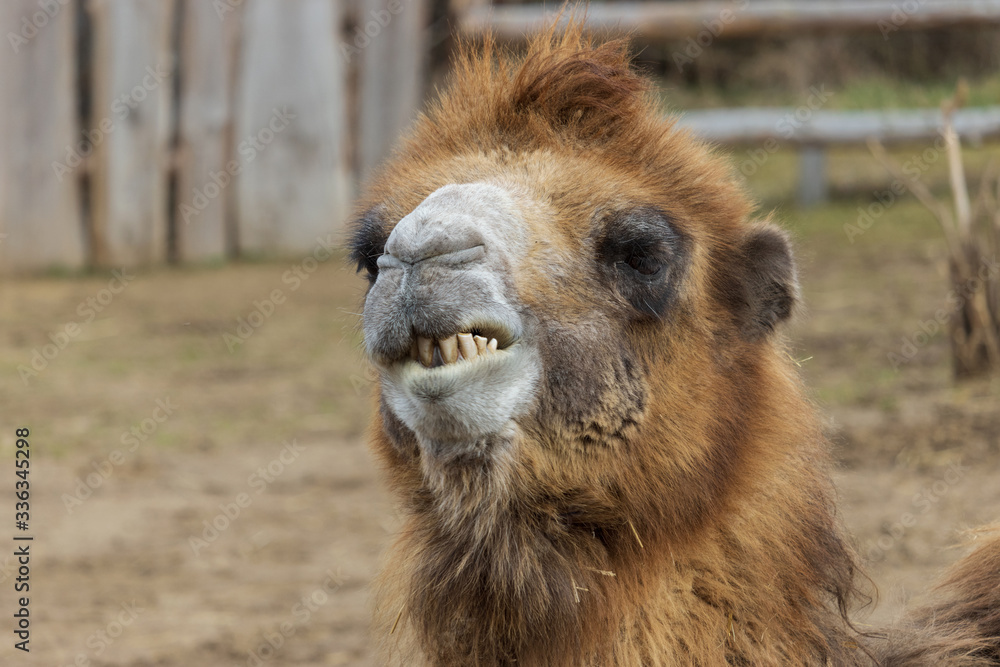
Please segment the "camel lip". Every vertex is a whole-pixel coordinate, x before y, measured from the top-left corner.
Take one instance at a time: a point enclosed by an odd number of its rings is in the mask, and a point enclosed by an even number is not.
[[[420,405],[442,405],[449,400],[464,402],[460,397],[468,395],[469,391],[481,394],[486,384],[498,391],[509,384],[511,371],[522,362],[527,350],[524,345],[514,344],[505,349],[473,359],[426,367],[420,361],[407,358],[382,368],[383,383],[389,383],[402,390]]]
[[[481,355],[472,360],[459,359],[458,361],[446,364],[440,360],[439,355],[435,352],[433,365],[429,367],[422,364],[419,360],[413,359],[409,355],[379,365],[386,371],[397,377],[405,377],[415,381],[421,377],[420,383],[440,381],[452,382],[461,380],[463,374],[479,374],[499,369],[512,358],[519,354],[523,346],[516,339],[514,342],[487,355]]]
[[[380,391],[390,410],[431,449],[443,443],[459,448],[472,445],[486,436],[504,431],[514,416],[526,410],[531,401],[540,371],[540,362],[537,349],[523,338],[501,349],[435,366],[425,366],[420,359],[405,358],[378,367]]]
[[[494,352],[487,355],[482,355],[471,360],[459,359],[458,361],[446,364],[442,362],[436,353],[434,365],[428,367],[423,365],[419,360],[415,360],[408,357],[394,361],[391,366],[398,368],[415,369],[411,372],[427,374],[423,377],[433,377],[435,373],[442,378],[446,377],[452,379],[457,378],[461,373],[480,369],[482,364],[496,367],[504,363],[510,356],[518,353],[520,347],[516,341],[505,348],[499,348]]]

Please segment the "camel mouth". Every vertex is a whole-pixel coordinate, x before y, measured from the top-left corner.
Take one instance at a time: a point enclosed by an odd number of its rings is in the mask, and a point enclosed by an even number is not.
[[[509,429],[509,422],[530,406],[540,368],[537,350],[519,337],[503,337],[505,346],[501,346],[501,339],[495,335],[500,329],[469,328],[449,336],[414,335],[409,349],[416,355],[405,354],[394,362],[380,366],[381,386],[384,398],[391,409],[417,436],[429,452],[450,455],[473,447],[484,438]],[[479,333],[494,333],[489,339]]]
[[[441,329],[436,327],[431,331],[414,328],[408,337],[391,345],[393,351],[388,354],[372,353],[372,359],[383,368],[416,362],[415,366],[427,370],[458,364],[462,365],[502,355],[518,344],[521,337],[519,323],[496,321],[471,324],[464,323],[450,330],[446,328],[447,335],[441,335]]]
[[[413,397],[422,401],[437,402],[444,398],[460,394],[470,386],[486,380],[502,385],[509,365],[517,365],[519,357],[524,353],[523,346],[515,343],[504,349],[491,349],[489,342],[483,353],[473,342],[474,354],[468,347],[469,357],[451,348],[446,340],[443,357],[439,341],[429,340],[434,345],[430,364],[425,363],[427,353],[418,352],[416,358],[406,357],[395,362],[385,370],[388,378],[407,388]],[[450,342],[455,343],[455,335]]]

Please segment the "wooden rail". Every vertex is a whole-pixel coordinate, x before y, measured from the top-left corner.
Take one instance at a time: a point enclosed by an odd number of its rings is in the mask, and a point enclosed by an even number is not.
[[[825,148],[830,145],[862,144],[871,136],[884,143],[929,142],[939,139],[942,126],[942,115],[940,109],[865,111],[812,110],[805,106],[797,108],[756,108],[722,109],[687,112],[678,119],[678,125],[709,141],[733,145],[752,145],[756,147],[746,160],[739,167],[745,175],[752,175],[768,155],[786,146],[799,149],[800,164],[797,198],[800,205],[811,206],[827,199],[826,159]],[[977,142],[1000,139],[1000,106],[960,109],[953,117],[955,133],[966,140]]]
[[[898,143],[933,140],[939,135],[942,124],[941,110],[937,109],[862,111],[810,110],[806,107],[794,108],[757,108],[715,109],[686,112],[680,117],[678,124],[711,141],[729,144],[763,143],[770,138],[789,146],[862,144],[871,136],[885,143]],[[955,131],[960,136],[975,142],[1000,138],[1000,106],[960,109],[954,116]]]
[[[586,22],[588,27],[600,31],[625,31],[641,39],[684,39],[705,32],[713,39],[787,33],[853,31],[863,30],[880,31],[887,36],[897,30],[1000,23],[1000,0],[811,0],[807,2],[794,0],[710,0],[705,2],[648,2],[590,3],[587,8]],[[473,4],[460,14],[458,22],[460,30],[467,34],[480,34],[492,29],[501,40],[517,40],[554,19],[561,3],[550,4],[496,5]]]

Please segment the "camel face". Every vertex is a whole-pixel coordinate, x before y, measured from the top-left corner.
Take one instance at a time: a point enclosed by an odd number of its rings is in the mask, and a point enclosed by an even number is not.
[[[363,316],[366,350],[380,372],[382,407],[406,427],[424,455],[442,461],[496,457],[499,452],[512,452],[517,460],[572,457],[575,450],[623,443],[637,432],[646,407],[646,374],[670,347],[671,334],[691,308],[683,299],[693,243],[659,193],[629,184],[634,178],[603,162],[541,151],[506,164],[490,155],[451,160],[438,168],[438,178],[407,189],[431,192],[423,199],[393,197],[394,210],[377,201],[369,214],[371,243],[378,245]]]
[[[397,223],[385,243],[384,252],[377,260],[378,275],[367,297],[364,315],[365,342],[370,355],[382,372],[383,397],[389,409],[414,433],[427,455],[446,458],[468,454],[483,455],[499,441],[509,441],[513,419],[523,415],[531,404],[540,369],[538,351],[531,341],[530,325],[521,314],[524,309],[510,275],[510,267],[525,253],[527,230],[516,200],[504,188],[483,182],[440,187]]]
[[[796,291],[793,261],[785,237],[770,225],[752,220],[752,206],[728,165],[662,115],[643,80],[631,71],[621,43],[585,49],[570,41],[539,46],[537,55],[495,67],[490,55],[460,65],[448,91],[422,116],[359,198],[351,243],[352,256],[371,282],[363,317],[365,347],[379,374],[377,443],[408,487],[432,494],[452,517],[496,518],[491,509],[513,499],[528,504],[557,499],[549,508],[558,525],[568,520],[585,532],[631,530],[638,516],[664,512],[670,519],[663,535],[722,510],[749,446],[736,446],[746,431],[772,413],[758,396],[770,384],[776,326],[790,315]]]
[[[728,165],[664,117],[641,79],[630,70],[622,43],[586,48],[569,35],[564,44],[542,40],[524,61],[495,63],[492,55],[469,55],[445,94],[429,109],[367,186],[357,205],[350,255],[370,281],[363,314],[364,345],[380,377],[372,444],[401,503],[412,513],[379,596],[386,616],[405,605],[407,635],[392,631],[396,619],[379,615],[377,623],[394,642],[419,642],[421,652],[451,656],[428,664],[643,664],[646,658],[583,660],[594,642],[607,646],[626,593],[637,614],[659,593],[654,572],[674,561],[659,557],[688,544],[695,554],[706,547],[701,536],[759,488],[751,483],[760,460],[773,461],[813,428],[809,419],[786,417],[800,410],[772,331],[789,316],[796,286],[790,250],[781,232],[753,219],[751,205]]]

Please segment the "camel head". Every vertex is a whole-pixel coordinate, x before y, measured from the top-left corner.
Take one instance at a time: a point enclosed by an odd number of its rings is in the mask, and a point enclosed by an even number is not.
[[[446,90],[429,108],[367,187],[358,206],[351,245],[354,259],[370,281],[363,312],[364,347],[379,376],[374,446],[412,522],[404,540],[410,579],[437,583],[411,592],[407,615],[421,616],[429,634],[454,632],[455,625],[434,619],[493,614],[510,640],[489,642],[516,656],[538,619],[574,616],[581,588],[597,598],[606,582],[592,571],[627,571],[625,562],[676,547],[726,510],[759,455],[806,419],[787,418],[801,407],[786,389],[796,384],[773,330],[792,313],[796,290],[794,266],[785,237],[768,223],[752,220],[752,207],[728,164],[665,117],[646,81],[632,70],[623,42],[594,45],[573,29],[536,38],[523,58],[501,58],[493,45],[465,51]],[[475,610],[468,591],[478,587],[498,601]]]
[[[431,108],[371,184],[362,201],[352,243],[354,258],[370,282],[363,313],[364,345],[380,376],[381,428],[398,451],[399,463],[419,468],[428,485],[459,483],[467,476],[492,478],[497,493],[514,492],[513,475],[526,493],[584,495],[613,514],[624,486],[605,466],[634,477],[642,471],[632,466],[651,457],[680,471],[723,463],[711,459],[740,424],[723,424],[719,411],[757,395],[774,325],[790,316],[795,293],[794,268],[784,236],[769,226],[748,223],[749,205],[727,167],[660,113],[641,78],[631,71],[621,42],[589,48],[578,35],[537,43],[526,60],[497,70],[487,54],[465,61],[444,96]]]

